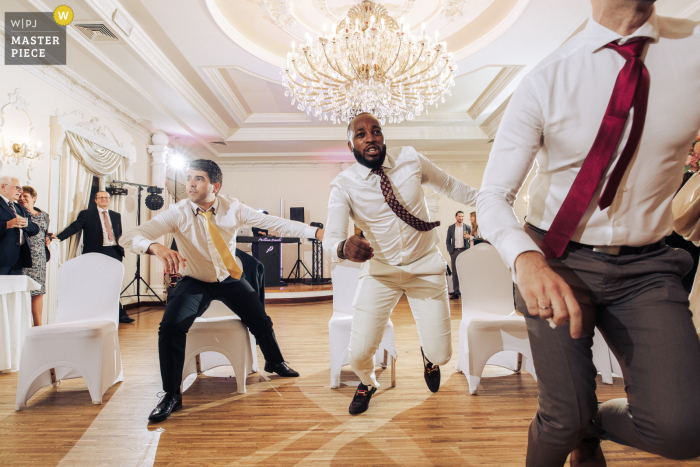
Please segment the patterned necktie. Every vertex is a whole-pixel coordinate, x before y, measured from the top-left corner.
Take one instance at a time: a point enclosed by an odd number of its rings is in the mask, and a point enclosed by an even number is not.
[[[104,219],[104,224],[107,231],[109,241],[113,242],[114,240],[114,236],[112,228],[107,215],[107,211],[102,211],[102,212]]]
[[[198,214],[203,216],[207,221],[205,224],[207,231],[214,245],[231,277],[236,279],[240,279],[242,275],[242,271],[238,265],[216,225],[211,220],[213,210],[206,211],[206,212],[199,209]]]
[[[390,208],[397,216],[400,219],[410,226],[419,231],[429,231],[440,225],[440,221],[430,222],[423,221],[412,214],[403,206],[399,202],[395,196],[389,179],[382,167],[371,170],[371,173],[379,175],[381,180],[380,183],[383,194],[386,202]]]
[[[592,147],[541,245],[546,258],[560,257],[577,228],[595,193],[621,137],[632,106],[634,103],[634,114],[629,138],[598,202],[598,206],[602,210],[610,206],[614,198],[622,178],[640,142],[646,116],[650,81],[648,71],[641,58],[648,38],[641,38],[621,45],[610,43],[605,46],[618,52],[626,61],[617,78],[606,112]]]
[[[8,201],[9,208],[10,208],[15,215],[16,216],[17,214],[15,209],[14,204],[12,201]]]

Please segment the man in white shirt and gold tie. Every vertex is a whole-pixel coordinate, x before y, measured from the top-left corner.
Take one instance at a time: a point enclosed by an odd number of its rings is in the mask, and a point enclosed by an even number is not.
[[[607,439],[677,460],[700,456],[700,345],[681,280],[693,263],[689,253],[667,247],[663,240],[672,230],[671,202],[680,185],[688,142],[692,141],[700,123],[700,25],[692,21],[656,16],[653,0],[592,0],[592,14],[583,30],[542,61],[522,82],[512,97],[500,125],[486,170],[476,208],[482,229],[515,275],[517,308],[526,318],[539,389],[539,408],[530,426],[526,465],[536,467],[563,466],[570,453],[571,465],[606,466],[599,439]],[[627,397],[598,404],[596,396],[596,369],[592,359],[592,339],[596,325],[621,364]],[[527,223],[523,229],[511,206],[536,159],[538,173],[530,184]]]
[[[447,363],[451,357],[451,327],[446,277],[446,263],[438,249],[439,236],[434,229],[440,222],[430,222],[422,185],[463,204],[473,206],[478,191],[449,175],[411,147],[395,148],[387,151],[380,123],[371,113],[360,113],[348,124],[348,146],[358,163],[343,171],[331,184],[324,249],[333,261],[349,260],[362,263],[358,288],[353,305],[355,309],[353,319],[349,352],[352,368],[361,380],[349,409],[353,415],[366,411],[371,397],[379,386],[374,370],[374,356],[391,313],[401,296],[406,293],[416,322],[422,347],[425,379],[430,391],[437,392],[440,385],[439,366]],[[349,218],[362,230],[365,237],[349,236]]]
[[[212,300],[220,300],[236,313],[256,338],[265,359],[265,371],[285,377],[299,376],[284,360],[275,337],[271,320],[267,315],[257,293],[241,275],[241,271],[235,260],[236,234],[243,225],[278,231],[284,236],[323,238],[323,231],[305,224],[263,214],[233,199],[218,195],[222,181],[222,172],[215,162],[203,159],[190,162],[187,177],[188,197],[140,226],[125,233],[119,242],[123,247],[137,254],[153,254],[163,262],[167,272],[180,272],[184,276],[170,296],[159,330],[159,351],[161,374],[165,394],[148,419],[157,423],[168,418],[172,412],[183,407],[180,386],[185,356],[186,336],[195,319],[205,312]],[[172,250],[154,241],[165,234],[173,234],[179,251]]]

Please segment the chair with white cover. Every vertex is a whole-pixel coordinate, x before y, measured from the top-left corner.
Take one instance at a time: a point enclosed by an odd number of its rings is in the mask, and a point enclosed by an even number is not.
[[[524,317],[515,313],[513,299],[513,282],[510,272],[503,262],[495,248],[489,244],[483,243],[474,246],[458,256],[456,263],[462,297],[462,319],[460,325],[458,359],[456,369],[466,375],[470,393],[475,394],[478,390],[481,377],[484,367],[487,363],[505,367],[513,371],[519,371],[521,366],[536,379],[535,371]]]
[[[333,287],[333,315],[329,322],[330,368],[330,389],[339,388],[342,366],[349,364],[349,348],[354,310],[353,303],[359,282],[359,275],[360,263],[346,261],[334,267],[331,272]],[[393,323],[389,320],[385,328],[381,343],[375,355],[375,365],[379,364],[385,369],[387,365],[387,359],[391,357],[391,387],[395,387],[395,361],[397,357],[395,348]]]
[[[258,371],[256,344],[255,338],[250,334],[248,329],[236,314],[220,301],[214,300],[202,316],[196,319],[187,334],[185,354],[185,360],[182,377],[181,392],[183,392],[185,379],[190,375],[200,373],[219,366],[231,366],[236,377],[237,389],[239,393],[246,393],[246,379],[248,374]],[[239,258],[235,258],[242,270],[242,265]]]
[[[101,404],[103,395],[112,385],[123,380],[122,366],[118,336],[119,300],[124,271],[122,263],[105,255],[97,253],[87,253],[63,263],[58,270],[58,304],[55,324],[31,328],[28,332],[22,349],[15,407],[18,411],[26,407],[27,400],[41,388],[53,384],[52,371],[59,368],[70,373],[60,378],[83,377],[86,382],[93,404]]]

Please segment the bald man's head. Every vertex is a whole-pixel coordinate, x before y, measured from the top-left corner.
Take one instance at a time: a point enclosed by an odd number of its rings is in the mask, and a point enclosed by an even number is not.
[[[371,169],[381,167],[386,157],[386,147],[380,123],[376,117],[369,113],[361,113],[351,120],[348,126],[348,147],[358,162],[359,163]]]

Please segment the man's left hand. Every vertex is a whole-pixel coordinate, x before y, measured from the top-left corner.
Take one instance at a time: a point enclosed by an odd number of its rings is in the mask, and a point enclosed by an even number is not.
[[[324,234],[324,229],[317,229],[315,237],[317,238],[315,239],[321,240],[319,241],[323,240]]]

